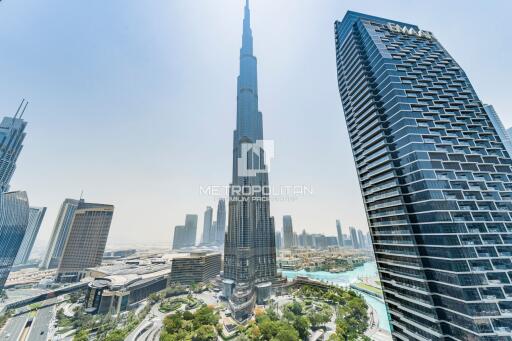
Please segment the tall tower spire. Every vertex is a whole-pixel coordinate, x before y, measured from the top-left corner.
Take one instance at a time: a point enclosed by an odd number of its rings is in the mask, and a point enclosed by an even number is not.
[[[224,295],[229,301],[229,305],[235,320],[244,321],[252,315],[256,301],[265,301],[266,297],[257,294],[256,286],[269,288],[277,276],[276,265],[275,234],[273,219],[270,215],[270,208],[268,194],[264,194],[263,188],[268,188],[268,175],[265,171],[263,158],[264,152],[260,146],[263,139],[262,115],[258,107],[257,74],[257,60],[253,53],[253,39],[250,20],[249,0],[246,0],[244,11],[242,43],[240,51],[240,71],[237,84],[237,113],[236,128],[233,133],[233,170],[229,201],[228,229],[225,236],[224,253]],[[252,194],[240,194],[235,191],[241,186],[251,189]],[[249,168],[258,172],[249,172]]]

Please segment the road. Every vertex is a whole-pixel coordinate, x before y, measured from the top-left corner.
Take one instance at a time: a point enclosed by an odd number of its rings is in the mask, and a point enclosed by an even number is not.
[[[47,341],[49,338],[48,333],[49,335],[49,330],[51,326],[54,315],[54,306],[48,306],[38,310],[37,314],[32,323],[32,327],[28,336],[27,341]]]
[[[125,341],[151,341],[159,339],[160,330],[163,324],[162,320],[166,316],[159,311],[160,303],[156,303],[151,309],[144,320],[137,327],[136,329],[129,334]]]
[[[25,326],[28,319],[28,314],[22,314],[24,315],[17,316],[9,319],[4,327],[0,333],[0,341],[17,341],[19,338]]]

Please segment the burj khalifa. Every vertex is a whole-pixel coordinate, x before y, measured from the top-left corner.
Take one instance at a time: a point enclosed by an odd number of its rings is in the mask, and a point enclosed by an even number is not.
[[[247,0],[244,11],[242,46],[240,50],[240,71],[237,84],[237,117],[236,128],[233,135],[233,172],[230,187],[228,229],[225,238],[223,283],[224,287],[224,295],[229,301],[230,310],[237,321],[244,321],[252,315],[256,302],[261,303],[267,300],[270,295],[272,283],[277,280],[274,218],[270,216],[268,169],[265,154],[271,152],[265,146],[263,139],[262,114],[258,108],[257,67],[257,60],[253,53],[253,39],[250,21],[249,1]]]

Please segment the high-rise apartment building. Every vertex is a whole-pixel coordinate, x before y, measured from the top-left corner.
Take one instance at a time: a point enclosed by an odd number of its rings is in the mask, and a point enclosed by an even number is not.
[[[253,39],[251,30],[249,5],[248,0],[245,5],[242,44],[240,51],[240,72],[237,84],[237,111],[236,128],[233,134],[233,167],[232,182],[230,186],[228,230],[226,234],[224,257],[224,292],[228,297],[230,309],[235,319],[240,321],[245,320],[252,315],[256,301],[264,301],[266,293],[277,276],[274,221],[270,215],[269,193],[265,193],[264,188],[268,187],[268,166],[265,162],[265,156],[269,151],[263,140],[263,131],[262,114],[258,108],[257,65],[257,60],[253,53]]]
[[[354,249],[358,249],[361,247],[360,244],[358,237],[357,230],[353,227],[349,227],[350,237],[350,238],[352,242],[352,246]]]
[[[283,216],[283,236],[284,248],[287,249],[291,248],[295,246],[294,241],[294,234],[292,221],[292,217],[290,215],[287,215]]]
[[[336,50],[339,88],[384,294],[394,340],[512,340],[512,335],[512,216],[512,162],[489,117],[465,73],[433,34],[414,25],[352,12],[348,12],[342,21],[335,24]]]
[[[187,246],[187,240],[186,227],[183,225],[178,225],[180,226],[175,226],[173,236],[172,250],[177,250],[179,249]]]
[[[216,244],[219,245],[223,245],[224,243],[225,234],[226,226],[226,212],[225,201],[224,199],[220,199],[218,203],[217,210],[216,231]]]
[[[83,199],[78,200],[72,199],[65,199],[61,206],[56,220],[54,226],[47,249],[45,256],[41,264],[41,268],[46,269],[53,269],[58,267],[60,262],[65,243],[68,237],[75,211],[80,203],[84,203]]]
[[[197,226],[198,216],[194,214],[187,214],[185,220],[185,246],[190,247],[191,247],[196,245],[197,233]]]
[[[338,245],[341,247],[345,246],[344,245],[342,229],[340,220],[336,220],[336,225],[337,235]]]
[[[203,229],[203,243],[207,244],[211,243],[215,241],[215,232],[217,231],[212,231],[212,225],[213,211],[212,207],[209,206],[208,205],[204,214]]]
[[[86,268],[95,267],[101,264],[107,241],[114,210],[114,206],[110,205],[91,203],[80,201],[74,213],[68,236],[63,250],[57,273],[57,281],[64,282],[71,282],[78,281],[84,277]]]
[[[509,155],[512,156],[512,140],[508,132],[505,128],[499,116],[492,105],[484,104],[484,108],[490,119],[501,141],[504,145]]]
[[[367,248],[366,239],[366,238],[361,230],[358,229],[357,232],[358,240],[360,249],[361,248]]]
[[[29,213],[29,206],[26,192],[6,192],[0,194],[0,292],[2,291],[9,274],[14,261],[17,255],[28,225]]]
[[[26,232],[21,244],[17,255],[13,265],[19,265],[27,263],[33,247],[45,214],[46,212],[46,207],[29,207],[29,217]]]
[[[21,109],[24,104],[22,101],[14,117],[4,117],[0,123],[0,193],[9,191],[9,184],[16,168],[16,162],[23,147],[23,141],[26,135],[25,130],[27,123],[21,118],[26,107],[26,103],[22,111]]]

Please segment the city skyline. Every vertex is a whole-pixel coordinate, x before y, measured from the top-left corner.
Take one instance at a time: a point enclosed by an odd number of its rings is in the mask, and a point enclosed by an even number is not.
[[[30,1],[25,3],[3,2],[0,14],[3,39],[11,46],[0,66],[9,81],[0,81],[0,87],[6,98],[1,104],[2,115],[13,115],[21,98],[26,97],[31,101],[30,110],[23,116],[29,123],[27,141],[11,185],[12,190],[27,190],[33,204],[49,207],[37,245],[46,247],[60,204],[65,197],[77,197],[82,188],[93,201],[115,203],[117,209],[109,241],[116,243],[150,243],[170,240],[168,231],[181,222],[185,214],[191,211],[200,215],[206,205],[214,206],[217,200],[197,195],[202,175],[192,169],[191,174],[169,173],[172,164],[195,165],[187,155],[177,155],[177,149],[171,148],[161,168],[155,158],[162,150],[150,151],[139,165],[133,165],[131,156],[121,151],[130,140],[120,138],[137,129],[143,136],[155,134],[149,141],[164,146],[181,145],[165,138],[159,126],[170,126],[177,138],[189,142],[199,137],[185,137],[169,123],[177,119],[177,113],[189,113],[182,101],[175,107],[160,99],[179,90],[169,84],[190,76],[197,86],[199,74],[210,83],[219,83],[226,89],[219,101],[209,101],[209,108],[213,105],[216,114],[211,119],[220,118],[212,134],[219,143],[212,146],[193,144],[191,153],[206,157],[210,154],[224,161],[207,162],[214,166],[212,173],[220,176],[206,175],[204,183],[227,184],[229,180],[229,160],[222,151],[230,151],[229,130],[231,118],[236,61],[232,56],[238,48],[238,37],[232,28],[237,26],[241,14],[239,2],[227,2],[223,8],[230,13],[221,19],[215,17],[221,10],[206,2],[195,4],[166,4],[170,10],[158,15],[172,17],[191,12],[181,20],[175,20],[172,27],[150,26],[145,30],[138,26],[133,28],[138,34],[131,40],[118,26],[135,16],[138,6],[130,2],[123,10],[123,18],[108,36],[117,35],[126,39],[126,46],[121,41],[112,49],[99,40],[99,46],[92,44],[96,33],[93,29],[76,32],[83,38],[93,59],[85,64],[90,73],[101,74],[104,63],[124,49],[135,54],[132,49],[155,30],[164,35],[169,34],[173,48],[183,47],[185,52],[209,56],[220,69],[217,73],[200,68],[197,73],[190,71],[205,60],[192,59],[182,73],[176,70],[176,64],[162,60],[175,57],[159,39],[151,40],[155,48],[163,49],[162,59],[153,60],[155,66],[141,65],[141,70],[150,73],[167,72],[169,83],[158,80],[164,86],[154,94],[159,100],[159,107],[137,105],[131,110],[117,105],[128,95],[135,95],[140,88],[122,88],[126,94],[113,93],[112,101],[97,92],[106,90],[103,84],[94,83],[78,69],[75,82],[64,75],[76,67],[73,61],[85,63],[75,54],[83,49],[72,44],[63,46],[71,60],[66,63],[51,62],[45,52],[35,65],[43,65],[59,80],[50,86],[54,94],[42,90],[41,78],[47,71],[33,69],[29,64],[25,71],[16,62],[20,54],[27,58],[41,57],[40,53],[30,53],[40,45],[29,46],[22,42],[29,31],[11,18],[22,12],[34,19],[40,4]],[[273,11],[284,8],[285,4],[272,4],[268,1],[259,1],[252,5],[257,15],[268,18],[268,23],[256,22],[255,27],[261,42],[256,42],[263,68],[261,104],[266,114],[265,128],[268,138],[276,138],[276,157],[271,176],[272,183],[285,183],[290,173],[296,173],[292,180],[298,183],[311,182],[315,190],[315,196],[294,202],[272,204],[272,213],[276,218],[290,212],[297,230],[333,234],[336,219],[365,230],[366,222],[357,184],[332,69],[334,65],[334,48],[330,37],[333,21],[343,16],[348,8],[368,13],[415,22],[435,31],[473,79],[484,101],[493,105],[507,128],[512,125],[511,108],[506,103],[506,96],[500,82],[510,76],[508,68],[500,68],[505,62],[504,51],[493,55],[493,65],[480,66],[489,57],[459,42],[457,33],[463,31],[475,36],[488,36],[481,50],[490,51],[497,41],[506,39],[506,31],[472,23],[483,19],[500,18],[508,4],[460,9],[459,17],[427,9],[421,5],[399,6],[400,2],[386,6],[349,3],[341,5],[334,1],[314,5],[319,10],[310,21],[321,26],[306,33],[275,25],[280,17]],[[197,31],[186,32],[186,21],[193,13],[207,17],[212,21],[207,40],[221,44],[218,57],[204,52],[214,46],[212,42],[203,47],[191,41],[197,37]],[[295,143],[293,137],[319,135],[321,130],[307,118],[318,106],[325,117],[324,127],[327,137],[317,143],[308,145]],[[148,202],[157,203],[163,212],[154,215],[154,207],[142,206],[143,222],[130,214],[141,201],[122,188],[129,188],[128,183],[138,183],[139,194],[151,198]],[[40,37],[41,43],[51,46],[66,42],[66,35],[53,31],[69,21],[63,19],[43,28],[44,34],[55,38]],[[186,117],[182,115],[184,128],[201,132],[199,140],[210,139],[208,127],[195,116]],[[308,3],[287,5],[292,23],[303,22],[305,13],[313,14]],[[87,159],[78,160],[75,155],[91,153],[101,146],[107,146],[106,153],[99,156],[104,167],[83,164]],[[271,94],[275,86],[283,89],[287,86],[306,101],[305,110],[293,105],[290,91],[278,97]],[[100,81],[110,84],[121,81],[119,73],[133,61],[129,52],[127,62],[112,72],[106,72]],[[315,72],[298,75],[279,71],[299,68],[307,59],[316,63]],[[295,161],[305,159],[312,165],[330,165],[332,169],[323,169],[325,181],[308,165],[302,171]],[[290,120],[287,106],[305,122],[297,128],[283,129]],[[56,13],[48,9],[38,13],[40,20],[55,19]],[[99,127],[95,139],[91,140],[86,133],[101,121],[105,127]],[[163,3],[147,5],[143,13],[149,16]],[[74,5],[63,3],[58,13],[68,13],[75,9]],[[97,84],[99,90],[84,88],[77,79],[85,79],[88,85]],[[294,86],[301,81],[315,83],[315,88]],[[320,51],[318,55],[297,56],[309,49]],[[318,98],[317,85],[326,90],[327,95]],[[171,27],[186,38],[180,44]],[[62,83],[82,96],[74,95],[56,83]],[[118,121],[126,118],[133,122],[126,122],[126,128],[118,127]],[[131,75],[149,83],[144,75],[137,73]],[[195,93],[197,89],[184,88],[183,94]],[[90,174],[78,172],[75,167],[87,168]],[[149,168],[151,176],[144,180],[142,174]],[[138,236],[142,223],[148,233]],[[114,153],[120,162],[110,161],[110,153]],[[97,18],[99,23],[107,22],[101,13]],[[287,53],[275,48],[284,43]],[[205,108],[194,107],[200,113],[210,112]],[[111,133],[123,142],[112,142]],[[33,173],[34,166],[41,170],[41,175]],[[94,99],[91,104],[84,103],[89,96]],[[422,10],[422,18],[417,18],[418,7]],[[103,50],[108,52],[105,58],[98,54]],[[502,21],[496,19],[495,27],[502,25]],[[106,4],[107,9],[116,9],[112,4]],[[456,23],[456,33],[449,30]],[[220,35],[226,40],[217,42]],[[185,185],[177,184],[178,177]],[[164,209],[171,202],[172,209]],[[330,103],[323,107],[321,101]],[[46,139],[55,135],[59,138]]]

